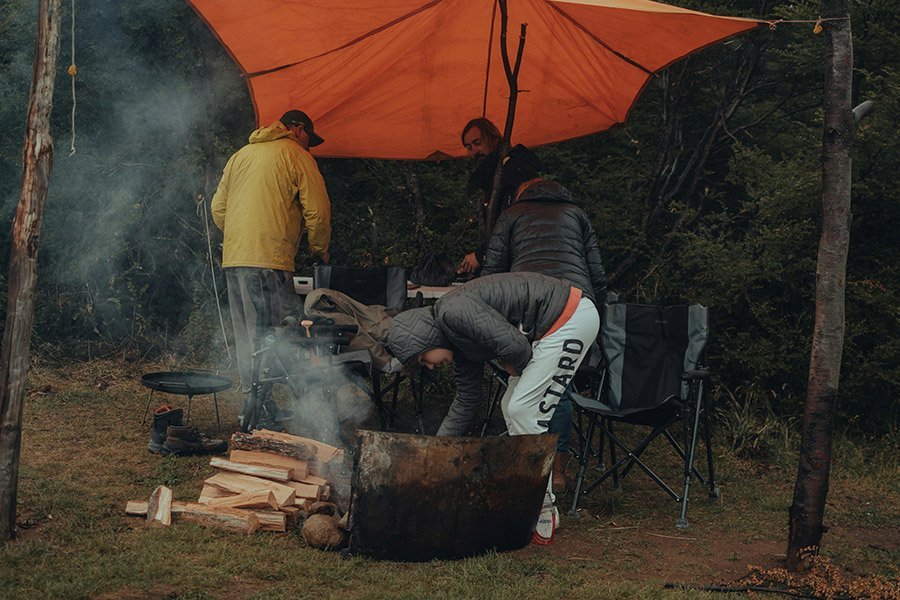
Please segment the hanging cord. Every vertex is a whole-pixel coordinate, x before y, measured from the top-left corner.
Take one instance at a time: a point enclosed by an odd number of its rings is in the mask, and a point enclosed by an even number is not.
[[[204,222],[206,234],[208,254],[208,260],[210,268],[218,316],[225,346],[230,363],[226,368],[230,368],[234,361],[228,339],[223,317],[222,312],[213,257],[212,248],[211,235],[207,205],[203,194],[198,194],[197,211],[198,216],[202,216]]]
[[[825,18],[819,17],[816,19],[781,19],[765,21],[772,31],[776,30],[778,25],[785,23],[814,23],[813,33],[818,34],[822,32],[823,28],[823,23],[834,21],[850,20],[850,17],[835,17]]]
[[[76,135],[76,123],[75,119],[76,111],[76,81],[77,69],[75,59],[75,0],[71,0],[71,60],[67,72],[70,76],[71,80],[72,106],[71,111],[71,140],[69,157],[76,153],[75,141]]]

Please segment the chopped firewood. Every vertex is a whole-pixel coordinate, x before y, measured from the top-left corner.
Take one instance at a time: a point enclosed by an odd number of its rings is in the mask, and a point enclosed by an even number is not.
[[[291,471],[291,480],[298,481],[304,481],[308,476],[308,461],[303,461],[280,455],[268,452],[251,451],[243,450],[232,450],[229,457],[232,462],[264,466],[287,469]]]
[[[279,506],[293,505],[296,496],[294,488],[285,484],[293,482],[280,483],[260,478],[235,473],[221,472],[205,480],[206,484],[217,487],[221,489],[239,494],[264,490],[272,490]]]
[[[342,450],[334,446],[308,438],[295,435],[267,430],[254,430],[252,433],[253,437],[263,438],[277,440],[287,443],[305,445],[313,448],[317,459],[326,463],[331,461],[338,453],[342,454]]]
[[[302,510],[300,507],[294,506],[284,506],[279,509],[286,517],[286,527],[289,531],[295,529],[301,516]]]
[[[171,523],[171,514],[173,495],[172,490],[165,486],[160,485],[154,490],[149,499],[147,513],[147,521],[149,526],[154,527],[168,527]]]
[[[331,495],[331,486],[327,483],[321,487],[320,498],[322,500],[328,500]]]
[[[325,514],[331,516],[337,516],[338,511],[337,507],[334,503],[319,501],[308,507],[308,515],[319,514]]]
[[[253,511],[222,507],[211,507],[196,503],[187,503],[179,516],[180,520],[194,522],[204,526],[225,529],[249,534],[258,530],[260,526],[260,520]]]
[[[302,535],[307,544],[313,548],[326,549],[340,549],[345,545],[348,538],[348,532],[341,526],[339,521],[334,517],[322,514],[311,515],[311,516],[305,520],[302,530]]]
[[[287,516],[284,512],[274,511],[260,511],[253,511],[259,521],[259,531],[268,531],[283,532],[287,531]]]
[[[244,493],[227,497],[210,499],[206,504],[211,507],[223,507],[253,509],[265,509],[278,510],[278,505],[274,493],[270,490],[263,490],[261,491]]]
[[[311,460],[315,455],[316,449],[312,446],[302,443],[286,442],[276,438],[272,438],[241,433],[234,433],[231,438],[230,444],[230,448],[244,450],[270,452],[278,454],[299,460]]]
[[[283,484],[290,487],[295,491],[295,495],[297,499],[303,498],[305,499],[320,500],[321,490],[320,486],[313,484],[309,484],[291,481],[288,481]]]
[[[135,516],[146,517],[149,503],[146,501],[127,501],[125,511],[126,515]],[[171,507],[171,514],[175,515],[183,511],[186,503],[177,501],[173,501]],[[290,508],[295,509],[295,506]]]
[[[294,480],[301,483],[312,484],[322,486],[326,485],[330,482],[324,478],[318,476],[312,475],[308,475],[302,479],[298,479]]]
[[[210,462],[210,466],[226,471],[240,473],[282,482],[290,480],[292,474],[290,469],[271,467],[249,464],[235,462],[217,457],[213,457]]]
[[[208,504],[212,499],[232,497],[238,494],[210,485],[204,484],[199,498],[197,502],[203,504]]]

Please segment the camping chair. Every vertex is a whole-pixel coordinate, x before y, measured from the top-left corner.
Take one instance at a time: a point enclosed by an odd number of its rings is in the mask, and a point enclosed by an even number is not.
[[[342,293],[359,302],[372,305],[378,304],[398,312],[406,308],[407,294],[407,274],[404,268],[391,266],[374,268],[361,268],[327,265],[314,266],[313,289],[328,288]],[[422,376],[411,378],[410,383],[415,406],[415,423],[411,423],[397,409],[399,390],[404,377],[402,372],[387,372],[375,367],[369,357],[354,360],[355,367],[364,371],[370,378],[373,402],[378,410],[382,430],[393,429],[398,420],[417,433],[423,432],[423,406],[424,380]],[[394,375],[386,386],[382,377]],[[412,305],[420,305],[422,300],[420,294]],[[389,406],[384,400],[389,393],[391,398]]]
[[[600,340],[603,357],[596,384],[592,385],[591,397],[573,394],[576,411],[588,421],[587,432],[581,438],[578,476],[570,515],[576,515],[579,499],[612,476],[615,488],[634,466],[638,467],[682,507],[676,526],[685,529],[689,489],[693,477],[708,485],[711,499],[719,496],[715,483],[707,401],[704,392],[704,384],[709,376],[705,359],[708,331],[708,309],[698,304],[663,307],[636,304],[614,303],[605,305],[602,312]],[[645,462],[643,455],[652,442],[659,437],[663,437],[683,461],[683,490],[680,496]],[[616,432],[616,424],[637,425],[651,430],[633,449]],[[708,479],[704,478],[693,466],[701,418],[707,455]],[[600,433],[596,456],[602,474],[589,485],[585,484],[588,465],[593,455],[592,447],[594,432]],[[609,447],[611,467],[603,469],[605,440]],[[669,429],[682,423],[681,444]],[[617,460],[617,449],[625,454]]]

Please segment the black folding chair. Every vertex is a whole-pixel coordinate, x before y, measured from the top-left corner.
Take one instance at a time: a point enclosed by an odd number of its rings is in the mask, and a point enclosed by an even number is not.
[[[708,484],[710,498],[718,498],[718,490],[715,483],[708,408],[703,383],[710,377],[705,358],[708,335],[708,310],[700,304],[662,307],[636,304],[612,303],[603,307],[600,339],[603,358],[596,383],[588,396],[574,394],[575,407],[581,419],[587,419],[587,428],[577,427],[581,444],[578,475],[570,515],[576,514],[579,499],[611,476],[616,487],[634,466],[639,467],[666,493],[681,504],[681,514],[676,524],[680,529],[689,526],[686,517],[689,492],[692,479]],[[662,436],[683,461],[683,486],[680,496],[646,462],[643,455],[652,442]],[[635,447],[630,447],[616,432],[616,426],[625,424],[649,428],[649,432]],[[705,480],[693,465],[701,419],[707,456],[708,476]],[[590,461],[595,457],[602,473],[587,486],[585,481]],[[611,466],[604,469],[604,447],[608,439]],[[678,423],[682,423],[681,444],[670,430]],[[596,454],[592,448],[594,435],[599,430],[599,441]],[[623,457],[617,458],[617,450],[623,451]]]
[[[407,273],[404,268],[391,266],[372,268],[363,268],[329,265],[314,266],[313,289],[328,288],[342,293],[359,302],[370,305],[380,305],[399,312],[407,307]],[[370,377],[372,400],[378,411],[382,430],[394,429],[398,421],[417,433],[423,433],[424,374],[409,380],[415,407],[414,423],[397,410],[400,386],[404,379],[404,373],[384,371],[374,366],[369,356],[369,360],[355,360],[357,368],[363,370]],[[421,305],[421,295],[413,302],[413,306]],[[386,386],[382,378],[386,376],[392,376]],[[390,404],[386,404],[384,398],[390,394]]]

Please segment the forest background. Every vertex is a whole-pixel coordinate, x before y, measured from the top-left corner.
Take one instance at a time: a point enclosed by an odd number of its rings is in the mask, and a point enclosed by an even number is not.
[[[821,201],[822,90],[825,47],[812,22],[786,22],[719,44],[673,66],[649,84],[625,124],[595,135],[538,149],[547,177],[566,185],[593,220],[612,288],[626,301],[653,303],[699,302],[711,308],[711,363],[716,374],[716,395],[738,408],[790,420],[802,411],[813,325],[815,276]],[[224,304],[224,281],[218,265],[221,238],[205,211],[226,161],[255,127],[251,101],[238,67],[183,0],[98,1],[86,3],[64,4],[60,65],[52,121],[56,151],[41,243],[33,351],[41,360],[70,361],[119,354],[136,359],[176,352],[200,366],[228,362],[215,297]],[[854,103],[874,99],[877,109],[858,130],[853,157],[853,215],[847,278],[847,316],[838,419],[845,430],[874,435],[896,432],[900,391],[900,310],[898,296],[900,201],[896,187],[900,164],[896,122],[900,109],[900,6],[893,0],[863,0],[852,3],[855,60]],[[425,163],[372,160],[319,160],[333,205],[333,264],[414,266],[429,249],[457,259],[475,244],[474,199],[464,192],[470,165],[465,160]],[[2,0],[0,14],[0,216],[0,281],[6,288],[10,227],[20,186],[23,139],[35,33],[36,3],[26,0]],[[815,21],[819,2],[679,0],[670,3],[714,13],[791,21]],[[77,111],[73,130],[70,75],[66,74],[74,35]],[[302,251],[297,273],[310,273]],[[506,115],[486,115],[501,124]],[[446,123],[455,132],[464,124]]]

